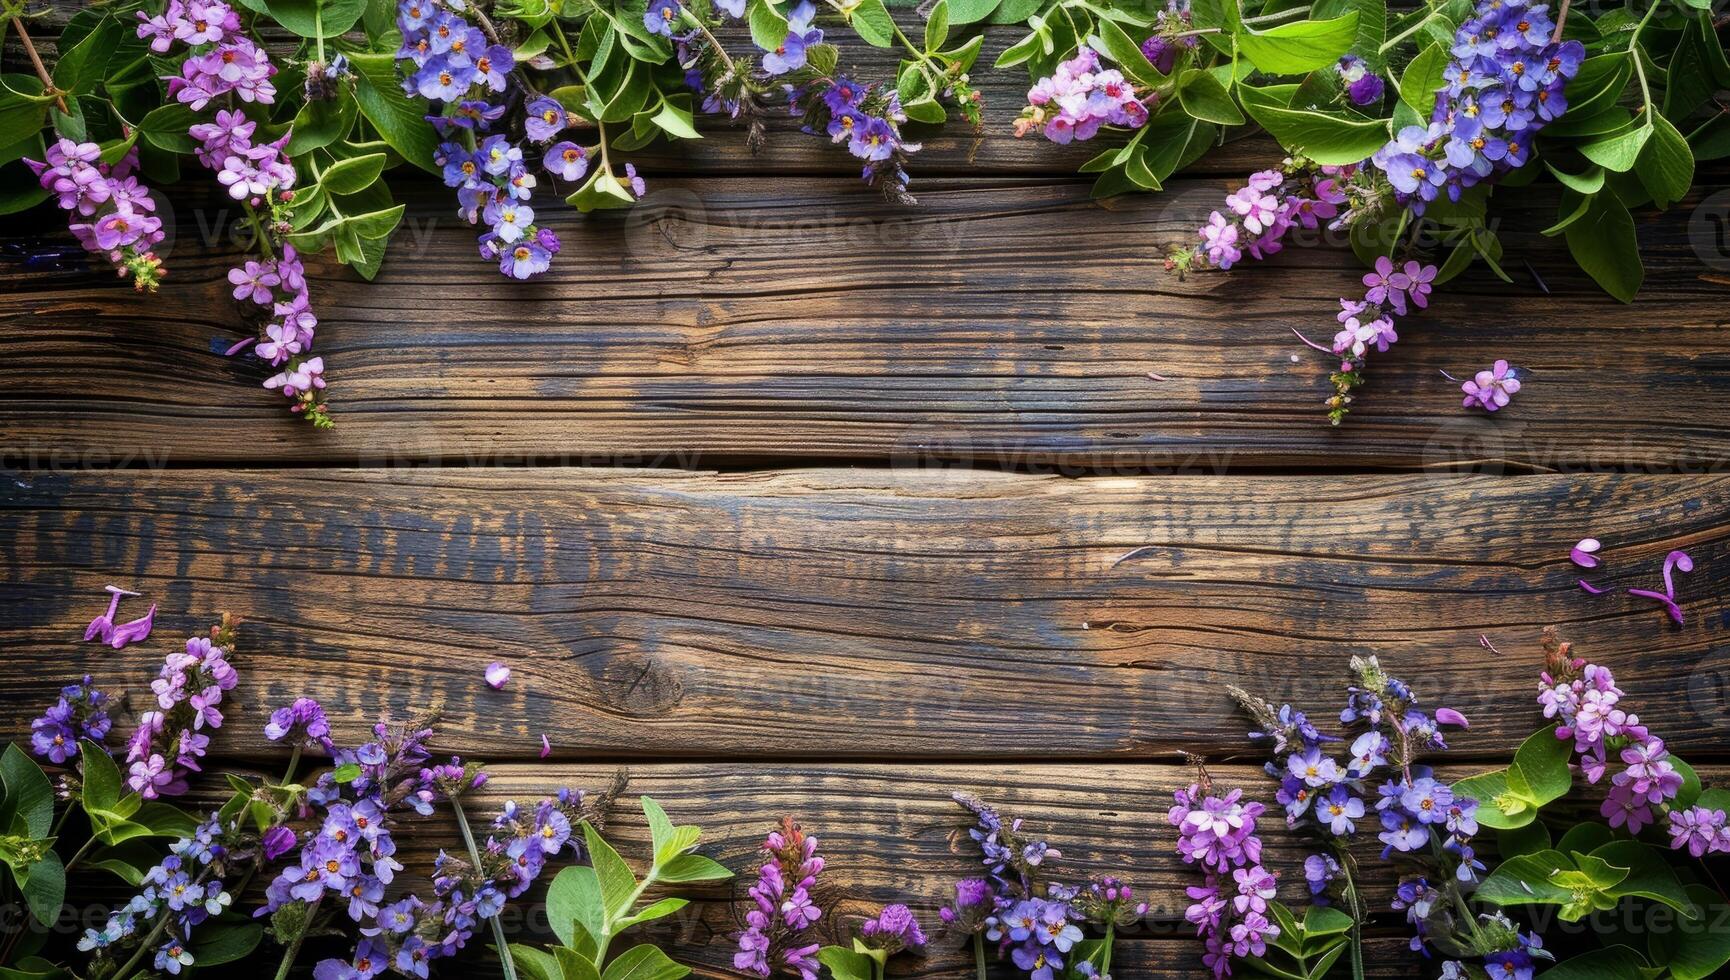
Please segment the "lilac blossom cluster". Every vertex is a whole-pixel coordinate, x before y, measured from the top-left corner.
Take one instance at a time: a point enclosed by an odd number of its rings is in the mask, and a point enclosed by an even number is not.
[[[1407,126],[1369,160],[1386,175],[1397,201],[1419,215],[1440,193],[1457,202],[1463,190],[1526,164],[1538,130],[1561,116],[1567,107],[1563,88],[1579,69],[1586,53],[1580,41],[1559,42],[1546,4],[1530,4],[1516,0],[1480,0],[1473,13],[1456,31],[1443,87],[1438,90],[1428,126]]]
[[[385,906],[374,903],[362,919],[362,938],[349,960],[325,959],[314,968],[314,980],[368,980],[389,967],[407,976],[427,978],[431,961],[456,955],[485,923],[499,916],[507,902],[525,893],[545,868],[547,860],[569,847],[574,853],[573,826],[580,817],[582,791],[564,789],[528,809],[508,801],[492,824],[492,832],[479,852],[480,864],[441,851],[435,862],[432,900],[410,894]]]
[[[1693,849],[1698,839],[1702,850],[1723,850],[1730,841],[1719,834],[1723,813],[1705,819],[1689,810],[1670,810],[1670,804],[1682,788],[1684,778],[1671,759],[1662,739],[1652,735],[1636,714],[1622,706],[1623,695],[1609,669],[1571,656],[1570,647],[1547,636],[1547,669],[1541,673],[1538,698],[1545,717],[1557,720],[1556,738],[1573,743],[1580,769],[1589,783],[1597,784],[1610,769],[1612,752],[1622,765],[1613,775],[1600,811],[1612,828],[1624,828],[1633,835],[1657,821],[1659,812],[1668,812],[1674,847]],[[1691,815],[1680,819],[1684,833],[1677,834],[1679,812]]]
[[[156,971],[177,975],[196,964],[192,941],[194,930],[232,905],[234,895],[225,888],[224,877],[256,856],[234,826],[225,826],[219,815],[212,812],[191,837],[178,839],[170,848],[170,854],[143,875],[141,891],[126,904],[111,914],[101,929],[89,928],[77,942],[78,949],[105,959],[139,944],[160,942],[151,961]]]
[[[1192,902],[1184,916],[1204,939],[1203,963],[1217,978],[1229,976],[1231,957],[1260,957],[1265,953],[1267,940],[1277,938],[1282,930],[1267,917],[1268,903],[1275,897],[1277,878],[1260,863],[1262,844],[1256,833],[1258,819],[1265,811],[1265,805],[1253,800],[1245,802],[1239,788],[1220,797],[1200,783],[1174,793],[1175,802],[1166,819],[1179,833],[1177,851],[1186,863],[1200,865],[1204,874],[1203,884],[1185,889]]]
[[[1315,172],[1288,160],[1283,168],[1252,173],[1243,187],[1226,196],[1224,211],[1212,211],[1206,224],[1199,229],[1200,244],[1175,254],[1167,266],[1186,271],[1197,264],[1227,271],[1247,253],[1258,260],[1281,251],[1285,235],[1295,228],[1316,230],[1324,220],[1334,219],[1347,199],[1339,186],[1347,168],[1323,168]]]
[[[1096,52],[1091,47],[1082,47],[1074,57],[1059,64],[1051,76],[1039,79],[1028,93],[1028,106],[1014,124],[1017,137],[1037,128],[1050,141],[1061,144],[1090,139],[1105,125],[1137,130],[1148,122],[1151,94],[1143,95],[1118,69],[1102,69]]]
[[[110,700],[107,694],[94,686],[93,678],[87,674],[78,683],[63,687],[56,702],[32,722],[31,748],[34,754],[59,766],[79,754],[79,741],[88,740],[100,746],[113,725],[107,710]]]
[[[460,216],[470,224],[485,223],[487,229],[478,239],[482,258],[497,262],[502,274],[523,280],[546,271],[561,245],[553,230],[536,224],[531,199],[538,182],[525,148],[502,133],[485,134],[507,112],[515,63],[512,53],[453,10],[435,0],[401,0],[396,19],[403,39],[396,56],[407,64],[404,90],[444,104],[444,111],[427,117],[446,139],[434,155],[447,185],[457,190]],[[538,95],[525,106],[525,131],[531,142],[550,144],[571,122],[567,111],[554,99]],[[550,173],[580,180],[588,165],[588,152],[574,143],[562,141],[548,148],[539,161]]]
[[[270,80],[278,71],[267,54],[242,31],[239,15],[222,0],[171,0],[163,13],[153,16],[138,10],[138,37],[148,40],[152,52],[166,54],[177,41],[194,51],[181,64],[180,75],[167,77],[169,96],[199,112],[215,99],[231,93],[244,102],[271,104],[276,92]]]
[[[297,182],[296,170],[285,152],[290,132],[266,142],[254,142],[257,126],[233,101],[270,105],[276,92],[269,79],[278,71],[267,54],[242,32],[238,15],[222,0],[171,0],[163,14],[150,16],[140,10],[137,32],[157,54],[167,53],[177,42],[188,47],[180,75],[168,78],[169,93],[197,112],[219,99],[228,102],[210,118],[192,125],[187,132],[197,143],[195,155],[234,199],[244,205],[257,233],[263,261],[247,261],[227,274],[236,300],[261,307],[259,335],[228,348],[231,355],[257,343],[255,354],[279,371],[264,381],[264,387],[289,399],[290,409],[323,429],[331,424],[323,399],[326,386],[323,357],[308,356],[318,320],[312,311],[302,263],[292,246],[282,242],[278,254],[266,232],[280,233],[287,228],[285,207]]]
[[[816,855],[818,839],[805,835],[799,825],[789,817],[784,817],[779,828],[766,837],[757,880],[747,892],[754,905],[746,914],[746,929],[739,935],[733,968],[749,975],[766,978],[778,972],[805,980],[817,980],[820,969],[816,954],[821,944],[809,941],[803,934],[820,920],[824,912],[812,895],[818,875],[824,867],[824,859]]]
[[[225,692],[235,688],[239,676],[228,660],[228,651],[208,637],[188,638],[184,651],[169,654],[151,686],[156,707],[139,715],[138,726],[127,742],[127,786],[146,800],[185,793],[188,773],[201,771],[199,761],[206,754],[210,735],[224,723],[220,706]],[[213,634],[220,638],[223,631],[213,628]]]
[[[133,173],[139,161],[134,147],[111,166],[101,160],[101,147],[91,142],[81,143],[62,138],[47,146],[42,162],[25,159],[43,188],[53,194],[59,207],[69,213],[69,231],[87,251],[105,256],[121,278],[131,277],[137,291],[156,291],[163,276],[160,259],[151,249],[165,239],[161,220],[155,213],[156,203]]]
[[[1153,32],[1141,45],[1142,53],[1160,74],[1171,75],[1179,55],[1195,49],[1200,44],[1200,36],[1193,31],[1193,17],[1189,0],[1167,0],[1165,8],[1156,12]]]
[[[331,755],[336,769],[325,771],[305,795],[307,803],[318,818],[318,827],[301,843],[297,860],[283,869],[266,889],[266,903],[254,915],[273,915],[296,905],[301,931],[309,927],[312,913],[327,901],[340,904],[352,921],[369,922],[378,917],[385,890],[402,868],[389,826],[394,813],[405,807],[423,815],[433,812],[434,804],[452,792],[484,781],[484,775],[467,769],[457,760],[431,766],[427,744],[434,732],[430,725],[415,722],[400,727],[380,723],[374,727],[373,739],[355,748],[340,748]],[[415,945],[399,962],[424,977],[424,962],[433,952],[425,945]]]
[[[928,940],[915,916],[907,906],[902,904],[892,904],[882,908],[876,916],[863,922],[860,927],[860,941],[866,946],[892,955],[898,952],[923,948]]]

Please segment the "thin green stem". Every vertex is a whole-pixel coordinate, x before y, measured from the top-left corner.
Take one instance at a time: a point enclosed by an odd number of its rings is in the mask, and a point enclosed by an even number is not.
[[[1342,847],[1336,847],[1342,874],[1345,880],[1345,897],[1351,910],[1352,926],[1349,933],[1349,942],[1353,980],[1365,980],[1362,946],[1362,924],[1364,909],[1353,872],[1354,863],[1350,853]]]
[[[987,965],[983,934],[975,931],[973,938],[974,957],[977,975],[977,980],[987,980]]]
[[[459,797],[453,795],[450,802],[457,819],[458,825],[475,871],[478,875],[481,865],[481,860],[477,844]],[[517,980],[517,975],[509,948],[509,944],[500,916],[494,915],[490,920],[501,963],[503,977],[507,980]]]
[[[254,231],[259,249],[270,259],[275,259],[275,251],[267,235],[263,224],[259,218],[256,209],[247,204],[245,206],[249,223]]]
[[[305,921],[300,931],[285,950],[275,975],[275,980],[286,980],[291,970],[305,937],[310,930],[318,906],[322,900],[322,897],[313,901],[307,908]]]
[[[1115,936],[1115,923],[1107,925],[1106,933],[1103,943],[1103,952],[1102,961],[1099,972],[1104,975],[1109,976],[1111,971],[1111,962],[1113,953]]]
[[[1305,5],[1258,16],[1241,18],[1243,24],[1253,24],[1287,19],[1296,16],[1308,16],[1312,10],[1311,6]]]
[[[317,60],[320,65],[324,65],[325,57],[324,39],[322,32],[322,3],[313,3],[314,11],[314,22],[316,53]]]
[[[97,842],[96,834],[92,834],[64,865],[64,870],[68,872],[72,871],[80,861],[90,850]]]
[[[1438,14],[1438,10],[1432,5],[1425,14],[1409,27],[1384,43],[1378,49],[1378,53],[1385,53],[1421,29]]]

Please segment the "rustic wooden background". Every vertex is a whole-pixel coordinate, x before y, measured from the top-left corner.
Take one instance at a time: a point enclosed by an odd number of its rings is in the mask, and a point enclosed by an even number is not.
[[[1730,357],[1723,173],[1669,213],[1639,216],[1648,286],[1632,308],[1603,297],[1538,230],[1552,219],[1554,200],[1526,190],[1498,202],[1513,284],[1475,269],[1407,322],[1344,429],[1320,421],[1327,365],[1288,333],[1328,335],[1335,301],[1362,273],[1339,247],[1293,247],[1271,262],[1180,280],[1161,263],[1243,174],[1276,158],[1256,137],[1216,151],[1157,195],[1094,202],[1073,167],[1093,151],[1009,137],[1025,86],[1014,73],[982,72],[988,125],[977,139],[957,125],[928,138],[914,165],[919,208],[892,210],[859,185],[848,157],[780,123],[768,152],[751,158],[733,132],[636,158],[653,191],[636,211],[588,217],[551,210],[567,249],[545,279],[505,282],[478,260],[443,187],[408,181],[409,218],[377,283],[319,264],[312,283],[338,427],[324,435],[285,419],[256,362],[219,355],[239,334],[225,279],[236,215],[197,187],[176,190],[169,283],[148,300],[97,270],[0,267],[0,734],[17,740],[60,685],[86,671],[111,688],[141,692],[164,651],[227,611],[243,617],[242,684],[213,768],[281,765],[259,726],[269,708],[312,693],[351,740],[376,716],[442,708],[446,749],[493,763],[492,801],[605,784],[614,770],[706,830],[709,852],[744,873],[775,818],[791,812],[824,841],[828,900],[849,917],[896,899],[933,913],[972,861],[951,851],[952,789],[969,789],[1024,815],[1065,850],[1064,871],[1128,876],[1154,905],[1153,924],[1120,954],[1119,978],[1197,976],[1199,949],[1180,920],[1188,883],[1162,815],[1194,752],[1223,780],[1272,796],[1222,687],[1234,682],[1327,715],[1337,708],[1348,656],[1369,653],[1475,721],[1443,761],[1460,775],[1499,763],[1534,727],[1539,630],[1552,622],[1619,675],[1643,718],[1709,776],[1728,762]],[[1689,622],[1676,628],[1649,602],[1580,592],[1567,549],[1587,533],[1606,541],[1604,584],[1651,587],[1666,551],[1686,547],[1698,565],[1678,582]],[[705,977],[726,975],[741,887],[716,889],[661,935]],[[76,641],[112,581],[162,604],[151,642],[119,652]],[[1440,369],[1467,374],[1502,356],[1527,370],[1527,389],[1499,416],[1466,415]],[[1378,976],[1417,971],[1392,920],[1371,946]],[[899,975],[960,978],[963,960],[942,945]],[[1301,850],[1270,826],[1271,855],[1297,899]],[[419,868],[455,833],[442,817],[412,830]],[[41,213],[9,222],[13,258],[57,218]],[[879,52],[848,46],[862,77],[893,70]],[[496,658],[515,668],[507,690],[488,690],[481,669]],[[627,806],[615,826],[628,842],[643,837]],[[544,935],[531,906],[512,928]],[[982,65],[1009,37],[993,30]]]

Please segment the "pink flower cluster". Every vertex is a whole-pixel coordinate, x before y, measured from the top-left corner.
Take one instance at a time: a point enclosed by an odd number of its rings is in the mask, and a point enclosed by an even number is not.
[[[128,741],[127,761],[130,765],[126,784],[146,800],[186,792],[186,773],[201,771],[198,760],[204,756],[210,737],[202,731],[218,729],[224,720],[219,706],[224,692],[234,688],[239,677],[226,658],[226,652],[207,638],[195,637],[187,640],[184,653],[169,654],[152,688],[158,709],[141,713],[138,727]]]
[[[166,54],[177,41],[198,50],[183,62],[180,75],[166,77],[169,94],[195,110],[202,110],[211,100],[232,92],[243,101],[270,104],[276,93],[270,79],[277,71],[266,53],[241,31],[239,17],[228,5],[217,0],[171,0],[163,13],[152,17],[139,10],[138,37],[149,40],[152,51]]]
[[[1279,937],[1281,929],[1267,918],[1268,903],[1276,894],[1277,877],[1260,865],[1262,843],[1255,832],[1257,820],[1266,807],[1257,801],[1242,802],[1242,790],[1233,790],[1222,798],[1193,785],[1174,794],[1176,804],[1168,811],[1168,822],[1179,830],[1178,852],[1186,863],[1199,864],[1204,870],[1204,884],[1186,889],[1192,903],[1184,915],[1204,938],[1203,962],[1218,979],[1230,975],[1230,957],[1259,957],[1265,953],[1267,940]],[[1228,882],[1235,893],[1227,897]]]
[[[317,425],[330,424],[321,399],[325,386],[323,358],[308,356],[318,320],[311,309],[303,264],[292,245],[282,244],[278,253],[260,236],[261,260],[249,260],[227,273],[236,301],[258,305],[266,310],[260,334],[228,349],[232,355],[256,342],[256,355],[281,371],[265,380],[263,387],[283,393],[295,413],[303,413]],[[214,99],[231,95],[243,102],[270,104],[276,94],[268,79],[277,72],[268,55],[240,31],[239,17],[222,0],[171,0],[165,13],[151,18],[140,11],[138,33],[157,53],[165,53],[177,42],[191,47],[179,77],[169,78],[169,91],[195,110],[202,110]],[[273,228],[280,227],[276,207],[288,201],[298,175],[285,150],[291,134],[286,132],[274,141],[254,143],[258,124],[233,104],[187,130],[198,143],[194,154],[234,199],[246,205],[252,218],[266,217]]]
[[[818,839],[806,836],[795,821],[784,817],[780,827],[768,835],[763,847],[765,859],[759,868],[758,879],[747,892],[756,905],[746,913],[746,929],[740,934],[734,960],[735,969],[750,975],[766,978],[779,971],[806,980],[818,980],[820,966],[815,956],[821,944],[804,941],[802,934],[824,915],[811,894],[825,861],[816,855]]]
[[[1724,810],[1714,810],[1699,805],[1685,809],[1673,810],[1669,815],[1669,829],[1672,849],[1686,849],[1692,857],[1698,859],[1709,853],[1730,853],[1730,818]]]
[[[160,259],[150,250],[165,238],[160,217],[155,215],[156,203],[132,172],[137,164],[136,150],[130,150],[113,167],[101,161],[101,147],[91,142],[79,143],[62,138],[47,147],[44,161],[26,160],[44,189],[55,195],[58,206],[71,214],[69,229],[85,250],[106,256],[121,277],[133,277],[136,289],[155,291],[162,276]]]
[[[1038,127],[1048,139],[1059,144],[1091,139],[1104,124],[1136,129],[1146,124],[1149,117],[1148,106],[1129,81],[1116,69],[1100,70],[1098,55],[1091,48],[1083,47],[1076,56],[1059,64],[1052,76],[1038,80],[1028,94],[1029,105],[1016,123],[1016,136],[1021,136]]]
[[[1465,395],[1462,405],[1466,408],[1477,406],[1492,413],[1509,404],[1512,395],[1520,391],[1521,384],[1516,372],[1505,359],[1498,359],[1490,369],[1478,371],[1473,378],[1462,383],[1462,390]]]
[[[1226,197],[1226,212],[1214,211],[1198,232],[1201,242],[1191,258],[1214,268],[1228,270],[1248,253],[1258,260],[1282,250],[1282,238],[1293,228],[1317,229],[1323,220],[1336,218],[1347,197],[1339,191],[1335,176],[1326,169],[1321,174],[1289,176],[1280,170],[1266,170],[1250,175],[1246,184]]]
[[[1558,720],[1557,738],[1573,741],[1581,769],[1589,783],[1597,783],[1609,768],[1609,753],[1615,751],[1624,768],[1614,774],[1600,812],[1614,829],[1625,826],[1631,835],[1655,821],[1654,807],[1665,807],[1680,791],[1684,778],[1671,761],[1662,740],[1650,734],[1638,717],[1620,706],[1623,695],[1609,669],[1577,658],[1567,661],[1558,674],[1542,673],[1538,700],[1546,717]]]
[[[1393,320],[1394,315],[1404,316],[1410,307],[1425,308],[1438,270],[1411,260],[1398,268],[1387,256],[1381,256],[1362,280],[1366,290],[1362,300],[1340,299],[1341,311],[1335,316],[1341,327],[1333,339],[1333,352],[1345,360],[1361,362],[1372,345],[1378,352],[1384,352],[1398,339]]]

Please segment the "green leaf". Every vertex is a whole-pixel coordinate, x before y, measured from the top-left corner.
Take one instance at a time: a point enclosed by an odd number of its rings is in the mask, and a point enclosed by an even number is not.
[[[1552,849],[1552,842],[1549,830],[1542,822],[1535,821],[1522,828],[1498,831],[1496,836],[1498,853],[1505,858]]]
[[[629,903],[637,887],[637,879],[627,864],[613,847],[586,821],[583,826],[585,840],[599,888],[608,923],[629,913]]]
[[[156,848],[139,839],[119,846],[105,848],[97,852],[95,857],[83,862],[90,866],[106,870],[118,876],[130,886],[137,886],[152,867],[159,863],[160,856]]]
[[[653,117],[654,123],[664,131],[678,139],[698,139],[703,138],[694,127],[692,113],[667,101],[663,101],[661,108]]]
[[[537,948],[522,944],[512,943],[508,948],[512,961],[520,973],[527,976],[531,980],[562,980],[562,972],[556,958],[551,954]]]
[[[194,934],[195,940],[191,949],[198,967],[205,968],[239,961],[247,957],[256,949],[263,935],[262,923],[217,920],[202,926]]]
[[[0,757],[0,784],[4,789],[4,801],[0,811],[0,832],[10,831],[41,841],[51,836],[53,821],[53,791],[51,783],[41,768],[14,744],[8,744]]]
[[[1353,922],[1350,916],[1336,908],[1329,906],[1312,905],[1306,912],[1304,922],[1303,931],[1306,936],[1322,936],[1347,933],[1352,927]]]
[[[1662,115],[1651,114],[1649,120],[1652,132],[1634,165],[1634,171],[1658,208],[1666,208],[1685,197],[1693,184],[1695,167],[1693,154],[1686,140],[1671,122]]]
[[[1654,131],[1649,114],[1643,122],[1581,143],[1578,148],[1589,160],[1611,171],[1626,172],[1632,169],[1638,161],[1647,140],[1652,136]]]
[[[1545,850],[1537,853],[1517,856],[1503,861],[1479,886],[1475,894],[1477,899],[1504,907],[1528,904],[1545,904],[1564,905],[1573,900],[1573,890],[1556,883],[1554,879],[1557,872],[1575,870],[1574,862],[1558,850]]]
[[[631,948],[612,960],[607,966],[601,980],[677,980],[691,973],[689,968],[674,962],[658,947],[648,944],[641,944]]]
[[[774,5],[764,0],[751,0],[746,17],[752,36],[753,42],[760,48],[770,51],[777,49],[785,40],[789,31],[787,20]]]
[[[1685,809],[1695,805],[1703,790],[1701,779],[1693,767],[1682,759],[1672,754],[1669,759],[1676,771],[1683,776],[1683,781],[1674,798],[1668,802],[1673,809]]]
[[[1705,980],[1730,962],[1730,931],[1717,926],[1730,914],[1730,909],[1715,891],[1702,885],[1689,885],[1685,892],[1703,914],[1697,921],[1684,920],[1678,923],[1667,965],[1673,980]]]
[[[365,189],[378,179],[383,170],[386,160],[385,153],[373,153],[336,161],[321,174],[320,182],[329,194],[353,194]]]
[[[600,980],[600,974],[595,964],[589,959],[566,947],[554,947],[553,952],[559,968],[562,980]]]
[[[42,925],[52,927],[59,918],[65,898],[66,878],[64,866],[58,854],[51,849],[46,851],[41,859],[30,865],[21,886],[24,897],[33,918]]]
[[[189,127],[199,121],[200,117],[185,105],[177,102],[163,105],[153,109],[140,120],[139,130],[145,140],[158,148],[174,153],[191,154],[198,144],[188,134]]]
[[[1418,113],[1420,117],[1427,118],[1434,109],[1436,91],[1445,84],[1444,73],[1449,61],[1449,54],[1441,44],[1430,44],[1409,63],[1399,79],[1399,94],[1402,101]]]
[[[923,35],[923,45],[927,54],[939,51],[949,36],[949,11],[948,0],[938,0],[927,17]]]
[[[47,118],[47,108],[45,104],[35,102],[11,92],[0,92],[0,145],[12,146],[23,142],[41,131]]]
[[[1130,78],[1144,85],[1152,86],[1163,84],[1167,79],[1148,59],[1139,46],[1115,23],[1109,20],[1101,20],[1098,25],[1097,43],[1094,47],[1113,61]]]
[[[106,18],[69,50],[63,50],[55,65],[52,75],[56,89],[75,94],[85,94],[93,90],[103,77],[113,54],[122,37],[121,26],[112,19]]]
[[[989,17],[999,8],[1000,0],[951,0],[949,14],[951,25],[968,25],[984,20]]]
[[[1239,98],[1248,114],[1271,133],[1282,145],[1294,151],[1298,150],[1319,164],[1338,165],[1361,162],[1383,146],[1389,138],[1386,121],[1311,110],[1292,109],[1279,103],[1277,99],[1249,86],[1238,86]]]
[[[1591,951],[1561,962],[1543,971],[1542,976],[1547,980],[1605,980],[1609,978],[1637,978],[1647,966],[1645,959],[1632,949],[1621,944]]]
[[[1594,166],[1579,175],[1570,174],[1558,168],[1546,159],[1545,164],[1550,173],[1563,185],[1581,195],[1595,194],[1603,188],[1605,172],[1602,167]]]
[[[281,26],[293,33],[306,38],[331,38],[340,36],[352,29],[366,11],[367,0],[265,0],[268,12]]]
[[[687,906],[690,901],[682,898],[665,898],[641,909],[633,914],[619,920],[614,925],[614,933],[621,932],[630,927],[659,919],[672,914]]]
[[[682,854],[675,858],[660,869],[657,875],[659,881],[671,883],[724,880],[732,877],[732,872],[712,859],[696,854]]]
[[[1359,14],[1354,10],[1342,16],[1326,20],[1305,20],[1281,25],[1261,32],[1245,31],[1235,38],[1239,49],[1257,69],[1270,74],[1299,74],[1332,65],[1351,48],[1357,36]]]
[[[1509,789],[1518,794],[1534,809],[1554,801],[1567,793],[1572,784],[1572,773],[1568,765],[1572,751],[1572,742],[1556,738],[1557,726],[1551,725],[1527,737],[1516,752],[1514,760],[1508,771]]]
[[[429,109],[426,100],[407,96],[397,82],[394,58],[391,53],[356,53],[348,56],[356,74],[355,95],[360,111],[388,144],[409,163],[435,175],[441,172],[433,163],[437,141],[436,132],[423,120]]]
[[[1591,852],[1590,857],[1615,866],[1628,868],[1629,872],[1616,883],[1605,888],[1607,894],[1616,898],[1635,896],[1666,904],[1690,919],[1698,919],[1701,913],[1694,906],[1672,868],[1661,852],[1651,846],[1636,840],[1622,840],[1603,845]]]
[[[1607,191],[1591,196],[1587,214],[1566,229],[1566,239],[1570,253],[1578,264],[1608,293],[1622,302],[1632,302],[1643,280],[1643,269],[1635,226],[1628,210],[1615,195]]]
[[[399,223],[405,210],[405,205],[396,205],[390,208],[370,213],[346,216],[342,224],[352,230],[361,239],[383,239],[394,231]]]
[[[893,20],[881,0],[863,0],[851,13],[850,24],[857,35],[871,45],[883,48],[893,47],[896,43]],[[766,46],[772,49],[781,42],[779,38],[772,44]]]
[[[868,956],[843,947],[833,946],[821,947],[817,954],[820,962],[829,969],[833,980],[874,980],[873,963]]]
[[[322,148],[348,136],[358,113],[358,102],[345,96],[334,99],[310,101],[301,108],[292,123],[290,141],[286,149],[292,154],[299,155],[314,149]]]
[[[657,867],[663,866],[676,856],[692,847],[700,837],[700,829],[694,825],[675,826],[660,805],[650,797],[642,796],[640,802],[651,830],[653,853],[653,864]]]
[[[83,785],[81,792],[81,802],[87,812],[91,813],[115,811],[120,801],[124,787],[121,774],[117,766],[105,750],[89,739],[80,740],[80,756]]]
[[[613,174],[603,167],[596,167],[585,184],[566,198],[567,202],[584,213],[599,209],[608,209],[630,207],[636,202],[635,196]]]
[[[1179,103],[1186,113],[1197,119],[1224,125],[1238,125],[1245,120],[1224,86],[1212,73],[1202,69],[1188,69],[1181,74],[1178,91]]]
[[[347,763],[335,768],[332,772],[332,781],[341,784],[351,783],[362,775],[363,771],[362,767],[355,763]],[[359,187],[346,191],[335,191],[339,193],[351,193]]]
[[[1602,823],[1588,821],[1577,824],[1566,831],[1556,845],[1556,849],[1565,853],[1581,852],[1589,853],[1610,842],[1615,838],[1610,828]]]
[[[564,868],[555,877],[547,893],[546,910],[550,926],[563,945],[572,948],[580,948],[580,940],[574,924],[584,930],[582,939],[602,934],[607,915],[597,876],[592,867],[577,865]],[[588,943],[592,953],[593,941],[591,937]]]

